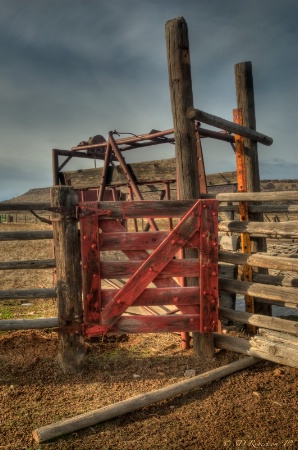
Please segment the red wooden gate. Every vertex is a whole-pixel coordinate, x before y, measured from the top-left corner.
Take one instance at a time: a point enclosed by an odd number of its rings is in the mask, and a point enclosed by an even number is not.
[[[90,336],[112,333],[183,332],[198,331],[202,333],[216,331],[218,321],[218,265],[217,261],[218,247],[217,224],[218,213],[216,200],[187,201],[83,202],[79,203],[78,214],[80,222],[83,284],[84,318],[83,333]],[[170,218],[179,218],[179,222],[172,231],[128,232],[121,223],[121,220],[141,218]],[[133,307],[151,307],[157,305],[175,305],[180,314],[148,315],[128,314],[127,309]],[[118,289],[104,289],[104,279],[128,278],[124,285]],[[184,248],[198,248],[197,258],[187,259],[176,259],[177,253]],[[127,260],[113,261],[100,258],[103,252],[123,251]],[[186,287],[179,285],[176,277],[186,277]],[[198,282],[187,287],[187,277],[197,278]]]

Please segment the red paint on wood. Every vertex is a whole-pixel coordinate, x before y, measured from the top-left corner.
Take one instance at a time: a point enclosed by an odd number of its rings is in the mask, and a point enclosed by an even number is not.
[[[104,325],[113,325],[127,308],[132,305],[135,300],[151,282],[155,279],[157,275],[168,263],[172,259],[179,249],[183,247],[190,237],[199,229],[200,223],[200,217],[198,212],[200,201],[198,201],[184,217],[169,235],[151,255],[147,259],[136,272],[116,295],[113,300],[106,306],[102,312],[102,320]]]
[[[137,232],[139,233],[130,232],[124,231],[126,232],[118,232],[100,233],[100,241],[101,251],[122,250],[133,250],[154,249],[158,247],[161,243],[167,236],[169,232],[164,231],[154,232]],[[185,248],[194,247],[198,247],[199,243],[199,234],[197,231],[194,235],[185,246]]]
[[[199,264],[197,259],[193,259],[183,260],[174,259],[169,262],[161,272],[157,274],[156,278],[164,278],[181,277],[197,277],[200,275],[200,271]],[[101,266],[101,276],[103,279],[116,278],[128,278],[132,276],[140,267],[142,263],[141,261],[102,261]]]
[[[198,200],[169,236],[162,232],[138,233],[128,233],[117,220],[103,218],[96,202],[82,205],[90,208],[91,215],[81,219],[81,234],[88,243],[82,244],[82,263],[84,271],[84,262],[91,262],[93,273],[103,277],[130,276],[132,266],[136,271],[121,290],[99,290],[100,277],[91,277],[83,272],[85,315],[85,333],[89,335],[104,334],[108,332],[123,332],[124,327],[128,332],[191,331],[211,332],[216,329],[218,317],[218,282],[217,259],[218,246],[217,241],[217,200]],[[168,305],[176,305],[181,311],[178,322],[175,317],[161,316],[120,317],[130,305],[141,306]],[[131,261],[107,262],[100,269],[99,250],[100,245],[105,250],[114,248],[122,251]],[[200,287],[182,287],[172,278],[164,279],[157,276],[175,276],[178,271],[180,275],[200,276]],[[186,246],[199,248],[199,259],[195,261],[191,260],[172,260],[179,250]],[[131,210],[131,203],[129,206],[122,204],[122,211]],[[158,289],[147,288],[152,281]],[[144,248],[154,248],[153,253],[149,254]],[[152,218],[157,216],[152,208]],[[103,232],[98,234],[98,225]],[[131,218],[126,214],[124,218]]]
[[[116,324],[108,329],[110,334],[135,333],[153,333],[164,332],[199,331],[200,321],[198,315],[183,315],[170,316],[132,316],[126,317],[126,316],[119,318]],[[91,325],[85,328],[85,333],[89,336],[102,334],[103,330],[103,326]]]
[[[82,218],[80,222],[81,242],[82,275],[83,296],[84,312],[84,323],[99,323],[100,318],[101,306],[100,272],[100,257],[98,237],[98,217],[95,215]]]
[[[193,287],[174,287],[162,288],[149,288],[145,289],[141,295],[134,302],[133,306],[151,306],[174,305],[184,305],[190,305],[199,303],[199,295],[200,291],[198,286]],[[114,289],[106,289],[102,291],[102,307],[106,306],[114,297],[117,294],[118,290]]]
[[[218,244],[217,225],[218,215],[217,202],[210,200],[208,201],[203,201],[200,203],[201,213],[201,221],[199,257],[200,261],[200,331],[203,333],[207,333],[216,331],[218,322]]]

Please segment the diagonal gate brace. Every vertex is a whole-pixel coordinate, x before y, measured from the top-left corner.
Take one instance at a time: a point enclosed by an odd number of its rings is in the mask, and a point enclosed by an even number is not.
[[[101,319],[103,325],[111,326],[115,324],[122,314],[129,308],[145,289],[174,257],[178,250],[182,248],[188,241],[200,228],[200,201],[199,199],[186,215],[182,219],[174,229],[152,254],[148,257],[136,272],[128,281],[117,293],[111,301],[102,311]]]

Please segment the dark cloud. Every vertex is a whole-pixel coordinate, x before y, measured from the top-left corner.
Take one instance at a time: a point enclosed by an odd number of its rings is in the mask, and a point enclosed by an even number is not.
[[[296,24],[298,4],[295,0],[252,0],[248,2],[233,0],[224,3],[220,0],[208,1],[113,0],[42,0],[11,0],[0,2],[0,82],[1,104],[0,112],[1,130],[0,138],[1,170],[0,186],[2,199],[14,196],[17,188],[19,194],[32,187],[48,185],[51,181],[51,148],[69,148],[81,140],[98,133],[107,136],[108,131],[115,129],[137,133],[145,133],[152,129],[172,128],[172,120],[169,93],[165,41],[165,23],[173,17],[184,16],[188,24],[191,54],[192,74],[195,106],[230,120],[235,107],[234,64],[249,60],[253,62],[257,123],[258,130],[273,137],[274,143],[270,149],[259,146],[262,178],[297,178],[297,134],[296,117],[298,64],[295,58],[298,30]],[[203,145],[208,173],[235,169],[234,155],[229,145],[205,140]],[[173,148],[131,152],[126,156],[130,162],[173,156]]]

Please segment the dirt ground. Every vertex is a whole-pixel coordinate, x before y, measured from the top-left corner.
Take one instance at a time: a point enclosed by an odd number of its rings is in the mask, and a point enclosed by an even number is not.
[[[127,338],[86,341],[87,362],[83,371],[76,375],[63,375],[57,361],[57,335],[50,330],[0,332],[0,392],[1,410],[0,449],[127,450],[161,450],[184,449],[204,450],[265,448],[288,449],[298,449],[297,403],[298,385],[297,370],[265,361],[228,377],[190,392],[50,442],[38,445],[33,442],[32,431],[39,427],[123,400],[135,395],[164,387],[185,379],[185,370],[192,369],[199,374],[239,359],[239,355],[225,351],[218,351],[214,360],[206,361],[195,356],[192,350],[182,350],[180,336],[176,334],[131,335]],[[32,301],[0,301],[0,313],[2,319],[52,316],[57,315],[55,301],[41,299]],[[53,287],[52,271],[33,271],[2,271],[0,289],[39,287]],[[51,258],[51,243],[46,241],[23,242],[20,246],[13,242],[0,242],[0,260]],[[14,229],[28,229],[29,225],[9,224]],[[6,224],[0,224],[0,231],[7,230]]]

